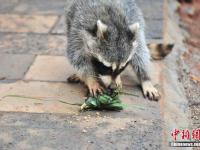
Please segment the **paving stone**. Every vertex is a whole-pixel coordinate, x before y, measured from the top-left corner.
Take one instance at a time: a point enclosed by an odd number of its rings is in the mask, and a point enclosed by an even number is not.
[[[65,26],[65,17],[63,16],[61,16],[58,22],[52,31],[52,33],[57,34],[65,34],[65,29],[66,31]]]
[[[24,76],[26,72],[34,60],[35,56],[31,55],[18,55],[4,54],[0,54],[0,78],[5,79],[22,79]]]
[[[163,39],[163,20],[147,20],[146,23],[146,38],[149,39]]]
[[[58,56],[37,56],[34,63],[33,64],[30,68],[25,77],[25,80],[31,80],[48,81],[66,81],[68,77],[74,73],[74,72],[73,68],[69,64],[66,57]]]
[[[65,103],[69,103],[82,104],[84,101],[87,90],[82,84],[75,84],[48,82],[28,81],[30,82],[24,81],[17,81],[17,82],[6,84],[8,83],[4,83],[0,84],[0,99],[1,97],[0,106],[0,111],[22,112],[51,113],[76,113],[80,110],[80,106],[72,106]],[[143,116],[145,116],[148,111],[149,116],[156,117],[154,116],[160,117],[159,103],[155,102],[148,101],[144,99],[140,90],[137,86],[127,87],[126,85],[125,90],[126,92],[136,94],[138,95],[138,97],[134,96],[124,95],[120,96],[124,103],[130,106],[129,108],[125,109],[125,112],[132,112],[137,113]],[[133,106],[143,107],[143,109],[138,109]]]
[[[1,13],[0,18],[0,32],[15,32],[19,33],[24,32],[41,33],[48,33],[55,23],[57,21],[58,17],[56,16],[28,16],[10,15],[6,14],[2,15]]]
[[[78,106],[72,106],[65,104],[65,102],[72,103],[82,103],[84,99],[84,95],[85,93],[83,88],[78,85],[71,85],[64,83],[57,83],[35,82],[28,82],[19,81],[12,83],[8,84],[3,82],[0,86],[0,96],[2,100],[0,102],[0,111],[28,112],[45,113],[73,113],[78,112],[79,108]],[[10,97],[4,97],[9,95],[16,95],[18,96]],[[24,98],[21,97],[26,97]]]
[[[104,149],[108,150],[117,149],[135,149],[136,147],[139,149],[157,150],[161,149],[161,132],[160,121],[150,117],[138,116],[126,113],[120,112],[121,113],[113,112],[100,112],[101,116],[97,117],[94,112],[91,113],[83,113],[77,116],[73,115],[59,114],[44,114],[22,113],[4,113],[0,113],[1,118],[0,122],[1,126],[0,131],[0,147],[11,150],[20,149],[28,149],[33,150],[37,149],[46,150],[52,150],[79,149],[83,150],[90,149],[100,150]],[[89,114],[91,116],[88,122],[84,118]],[[88,131],[83,134],[83,130]],[[103,117],[104,115],[109,117]]]
[[[66,1],[66,0],[34,0],[35,1],[29,0],[19,0],[19,1],[12,11],[11,12],[11,13],[20,14],[34,14],[51,15],[59,15],[64,14],[64,8]]]
[[[18,0],[0,0],[0,5],[1,3],[0,8],[0,13],[8,13],[12,11],[18,2]]]
[[[136,1],[138,5],[141,9],[144,15],[145,19],[152,20],[159,19],[163,19],[163,12],[164,0],[136,0]]]
[[[42,55],[40,54],[47,55],[63,55],[65,54],[66,44],[66,36],[57,35],[53,35],[33,34],[28,34],[24,33],[16,34],[0,33],[0,53],[19,54],[33,54]]]
[[[6,0],[0,0],[0,3],[2,3],[5,5],[1,5],[0,8],[0,12],[2,13],[6,13],[25,14],[36,14],[49,15],[53,14],[58,15],[63,15],[64,13],[64,7],[65,5],[69,5],[70,1],[71,0],[48,0],[48,4],[46,1],[47,0],[36,0],[32,1],[28,0],[10,0],[4,1]],[[142,10],[144,14],[145,18],[154,19],[159,19],[163,18],[162,12],[163,4],[163,0],[136,0],[138,4]]]

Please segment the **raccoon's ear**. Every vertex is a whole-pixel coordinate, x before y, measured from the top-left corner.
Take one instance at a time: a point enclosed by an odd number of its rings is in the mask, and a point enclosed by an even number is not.
[[[136,34],[138,31],[140,27],[139,23],[137,22],[129,26],[129,28],[132,33],[132,34]]]
[[[97,23],[97,37],[105,39],[106,37],[106,35],[108,28],[109,27],[100,20],[98,20]]]
[[[131,42],[135,41],[135,38],[138,31],[139,31],[139,28],[140,26],[138,22],[136,23],[135,23],[131,25],[129,25],[129,27],[128,36]]]

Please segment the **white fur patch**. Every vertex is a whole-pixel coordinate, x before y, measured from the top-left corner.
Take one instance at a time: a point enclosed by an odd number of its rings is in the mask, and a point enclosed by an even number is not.
[[[113,71],[117,69],[117,64],[115,63],[113,63],[112,66]]]
[[[122,88],[122,83],[121,76],[119,74],[116,79],[116,83],[119,88]]]
[[[105,76],[100,76],[100,78],[107,88],[111,83],[112,81],[112,77],[107,75]]]
[[[98,55],[97,56],[98,60],[106,66],[108,67],[112,67],[112,64],[109,62],[103,59],[102,56]]]
[[[140,25],[138,22],[135,23],[129,26],[130,29],[133,34],[137,33],[138,29],[139,31]]]

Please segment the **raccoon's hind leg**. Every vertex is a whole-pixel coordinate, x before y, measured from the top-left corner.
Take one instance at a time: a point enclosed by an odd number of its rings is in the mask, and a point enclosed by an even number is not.
[[[67,78],[67,81],[70,83],[80,83],[81,81],[80,77],[76,74],[74,74],[70,76]]]
[[[146,97],[151,100],[158,100],[160,97],[160,95],[156,88],[154,87],[148,74],[148,72],[146,68],[144,68],[145,66],[144,67],[143,63],[141,59],[138,65],[138,62],[135,62],[135,60],[132,60],[132,66],[137,75],[138,78],[141,84],[144,96],[146,99]],[[132,59],[137,59],[139,62],[139,58],[134,58]]]
[[[133,56],[131,63],[132,66],[134,71],[136,72],[137,76],[140,81],[142,88],[144,96],[149,98],[151,100],[158,100],[160,97],[160,95],[156,88],[154,87],[152,83],[149,75],[150,65],[150,56],[149,51],[146,45],[145,36],[144,38],[144,33],[141,31],[138,36],[138,45],[136,51],[136,52]]]

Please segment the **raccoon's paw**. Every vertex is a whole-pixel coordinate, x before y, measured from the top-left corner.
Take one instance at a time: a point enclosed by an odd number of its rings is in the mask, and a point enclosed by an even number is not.
[[[96,96],[98,94],[103,94],[103,88],[98,82],[98,81],[93,80],[89,80],[87,83],[87,84],[89,91],[90,96]]]
[[[120,74],[116,79],[116,83],[118,88],[121,89],[122,89],[122,82]]]
[[[146,99],[147,96],[149,98],[147,99],[154,100],[159,100],[160,96],[160,95],[157,89],[152,85],[151,81],[144,81],[142,84],[143,93]]]
[[[81,81],[81,79],[75,74],[71,75],[70,77],[68,77],[67,81],[70,83],[80,83]]]

